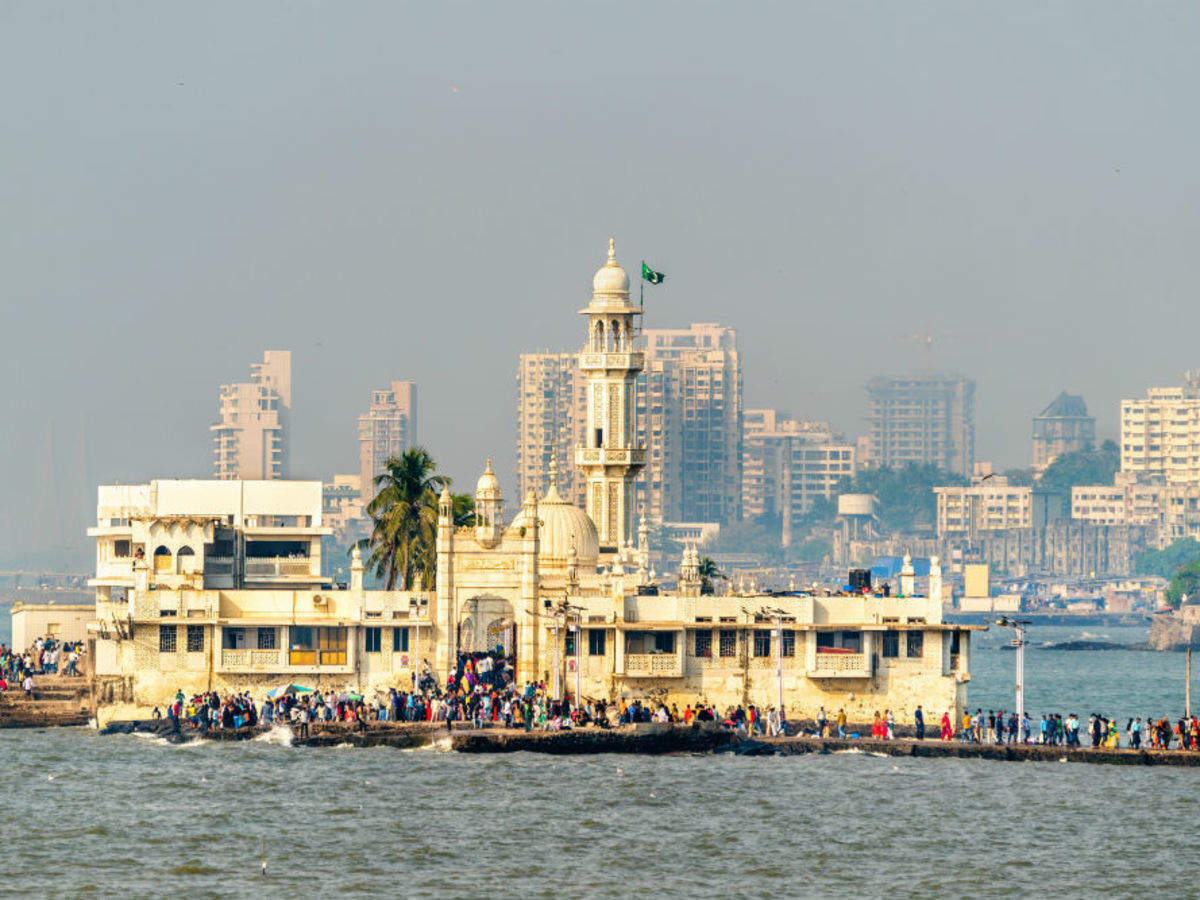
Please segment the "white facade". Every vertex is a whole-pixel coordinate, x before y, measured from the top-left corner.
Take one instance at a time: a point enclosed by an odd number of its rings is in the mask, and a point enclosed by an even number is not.
[[[104,485],[98,489],[97,524],[87,530],[96,541],[96,568],[90,584],[100,589],[129,589],[135,587],[135,562],[144,561],[154,587],[175,588],[303,587],[321,584],[321,537],[331,531],[322,525],[322,488],[319,482],[187,480],[158,480],[138,485]]]
[[[629,277],[616,261],[614,243],[610,238],[608,260],[594,277],[592,302],[580,313],[588,318],[588,334],[584,349],[579,356],[579,368],[587,380],[587,421],[583,444],[576,449],[575,464],[585,476],[587,513],[597,528],[602,547],[613,549],[622,547],[632,539],[634,514],[634,479],[645,463],[645,450],[636,445],[634,384],[644,365],[643,353],[634,349],[634,318],[641,310],[629,301]]]

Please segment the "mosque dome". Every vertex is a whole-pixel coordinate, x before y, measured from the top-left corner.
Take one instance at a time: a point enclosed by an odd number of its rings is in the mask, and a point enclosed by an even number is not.
[[[593,280],[593,292],[597,299],[603,299],[611,302],[615,300],[627,300],[630,286],[629,277],[625,270],[617,262],[615,256],[615,241],[610,238],[609,245],[608,258],[605,264],[596,273]]]
[[[586,512],[560,497],[553,482],[546,495],[539,503],[538,510],[542,525],[539,531],[539,558],[566,561],[573,547],[580,564],[596,564],[599,552],[599,541],[596,527]]]
[[[491,460],[489,457],[484,471],[480,476],[477,482],[475,491],[477,497],[490,497],[499,496],[500,492],[500,485],[499,480],[493,469]]]
[[[573,548],[577,563],[585,567],[596,565],[599,554],[599,539],[596,527],[586,512],[566,500],[558,493],[556,483],[556,464],[553,459],[550,466],[550,484],[544,497],[538,500],[539,538],[539,560],[566,563]],[[530,518],[523,509],[512,522],[513,528],[528,527]]]

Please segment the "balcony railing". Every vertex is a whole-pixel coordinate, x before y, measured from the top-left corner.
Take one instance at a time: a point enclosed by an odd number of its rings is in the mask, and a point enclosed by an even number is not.
[[[635,677],[682,677],[682,664],[677,654],[626,654],[625,659],[625,675]]]
[[[283,668],[280,649],[244,649],[222,649],[220,663],[223,668],[278,669]]]
[[[231,557],[206,557],[204,561],[204,573],[210,575],[232,575],[234,570],[234,559]]]
[[[645,460],[645,450],[641,448],[581,448],[576,451],[576,463],[580,465],[603,463],[601,464],[626,465],[643,464]]]
[[[319,577],[319,573],[314,575],[312,561],[308,558],[248,558],[245,563],[244,573],[247,578],[262,577],[277,577],[296,576]]]
[[[870,659],[867,655],[859,653],[821,653],[817,652],[812,668],[808,671],[811,677],[870,677]]]
[[[580,360],[580,367],[584,370],[607,370],[640,369],[644,367],[644,354],[639,351],[613,350],[605,351],[589,351],[584,353]]]

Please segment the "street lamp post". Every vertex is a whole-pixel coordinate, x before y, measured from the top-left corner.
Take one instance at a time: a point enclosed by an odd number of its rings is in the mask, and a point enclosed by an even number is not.
[[[552,698],[555,700],[561,700],[559,635],[559,615],[557,609],[553,613],[554,650],[553,659],[553,669]]]
[[[575,665],[575,679],[573,707],[577,709],[580,704],[581,680],[581,641],[582,637],[581,616],[576,612],[573,628],[575,635],[575,657],[574,661]]]
[[[415,648],[412,669],[412,674],[414,689],[420,692],[420,608],[419,601],[415,598],[410,598],[410,607],[411,617],[414,622],[414,644]]]
[[[783,641],[782,618],[777,610],[774,619],[774,628],[777,638],[777,714],[781,725],[784,715],[783,669],[782,663],[783,655]]]
[[[1015,698],[1018,729],[1019,734],[1024,722],[1024,670],[1026,638],[1026,626],[1030,624],[1029,620],[1016,620],[1003,617],[996,622],[997,626],[1011,629],[1015,635],[1012,644],[1015,650]]]

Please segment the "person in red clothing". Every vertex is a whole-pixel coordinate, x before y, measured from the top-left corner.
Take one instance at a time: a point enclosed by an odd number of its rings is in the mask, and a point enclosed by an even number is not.
[[[942,741],[950,741],[953,733],[950,719],[948,712],[944,712],[941,721],[941,737]]]

